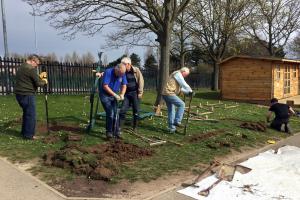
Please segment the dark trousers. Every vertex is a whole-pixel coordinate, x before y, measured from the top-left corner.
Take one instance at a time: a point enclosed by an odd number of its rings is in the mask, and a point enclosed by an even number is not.
[[[125,94],[124,99],[120,113],[120,118],[121,124],[124,124],[125,118],[126,113],[130,107],[131,106],[132,106],[133,116],[133,128],[136,128],[137,124],[139,108],[139,101],[138,96],[136,91],[132,91],[134,92],[129,92]]]
[[[36,100],[34,95],[22,95],[16,94],[16,98],[19,104],[23,111],[22,129],[21,132],[22,136],[26,139],[32,139],[35,133],[36,119]]]
[[[116,116],[117,106],[118,106],[117,102],[113,96],[109,96],[102,94],[101,93],[100,98],[101,102],[104,109],[106,113],[106,134],[118,136],[116,135],[119,135],[119,122],[117,114]]]
[[[290,133],[291,131],[289,124],[289,120],[287,119],[279,120],[281,119],[274,119],[271,124],[270,126],[272,126],[270,127],[278,131],[281,131],[281,128],[284,123],[284,130],[286,133]]]

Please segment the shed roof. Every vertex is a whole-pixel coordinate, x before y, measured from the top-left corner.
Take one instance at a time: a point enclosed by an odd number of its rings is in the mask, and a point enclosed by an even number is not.
[[[237,56],[232,56],[225,59],[218,64],[223,64],[229,61],[237,58],[252,59],[264,60],[273,61],[278,61],[286,63],[286,62],[291,63],[300,63],[300,60],[286,59],[282,58],[270,57],[254,57],[248,56],[241,55]]]

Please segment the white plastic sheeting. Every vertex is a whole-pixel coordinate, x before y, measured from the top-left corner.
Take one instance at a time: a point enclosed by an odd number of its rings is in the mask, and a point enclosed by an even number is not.
[[[180,193],[199,200],[274,200],[300,200],[300,148],[292,146],[286,146],[279,148],[277,153],[272,150],[267,151],[245,161],[241,165],[251,168],[252,170],[246,174],[242,174],[236,171],[232,182],[222,181],[211,190],[209,195],[206,197],[198,195],[200,191],[208,187],[218,179],[214,175],[206,178],[196,184],[198,188],[192,186],[178,191]]]

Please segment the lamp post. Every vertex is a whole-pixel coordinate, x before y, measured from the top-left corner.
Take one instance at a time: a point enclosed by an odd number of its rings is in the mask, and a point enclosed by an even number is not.
[[[3,31],[4,47],[4,57],[8,57],[8,48],[7,35],[6,24],[5,11],[4,4],[4,0],[1,0],[1,9],[2,19]]]
[[[38,53],[37,40],[36,24],[36,14],[34,6],[30,4],[30,5],[32,8],[32,13],[31,13],[33,16],[33,22],[34,36],[35,53],[37,54]]]

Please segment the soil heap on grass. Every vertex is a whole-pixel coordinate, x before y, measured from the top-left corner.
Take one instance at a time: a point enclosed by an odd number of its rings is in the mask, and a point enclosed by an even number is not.
[[[59,150],[55,151],[49,152],[43,156],[44,161],[45,165],[54,166],[62,168],[66,168],[71,169],[71,171],[79,175],[83,174],[92,179],[109,181],[110,179],[118,173],[118,170],[121,163],[130,161],[138,159],[146,156],[150,156],[153,154],[153,150],[142,148],[132,144],[124,143],[120,141],[117,141],[105,144],[100,144],[90,147],[82,147],[78,144],[68,144]]]
[[[245,128],[248,129],[262,132],[266,132],[267,128],[265,124],[262,122],[243,122],[245,123],[241,123],[240,126],[241,128]]]
[[[215,136],[221,134],[225,133],[225,130],[221,129],[219,130],[212,131],[205,133],[197,134],[190,137],[189,137],[188,141],[191,143],[199,142],[204,140]]]

